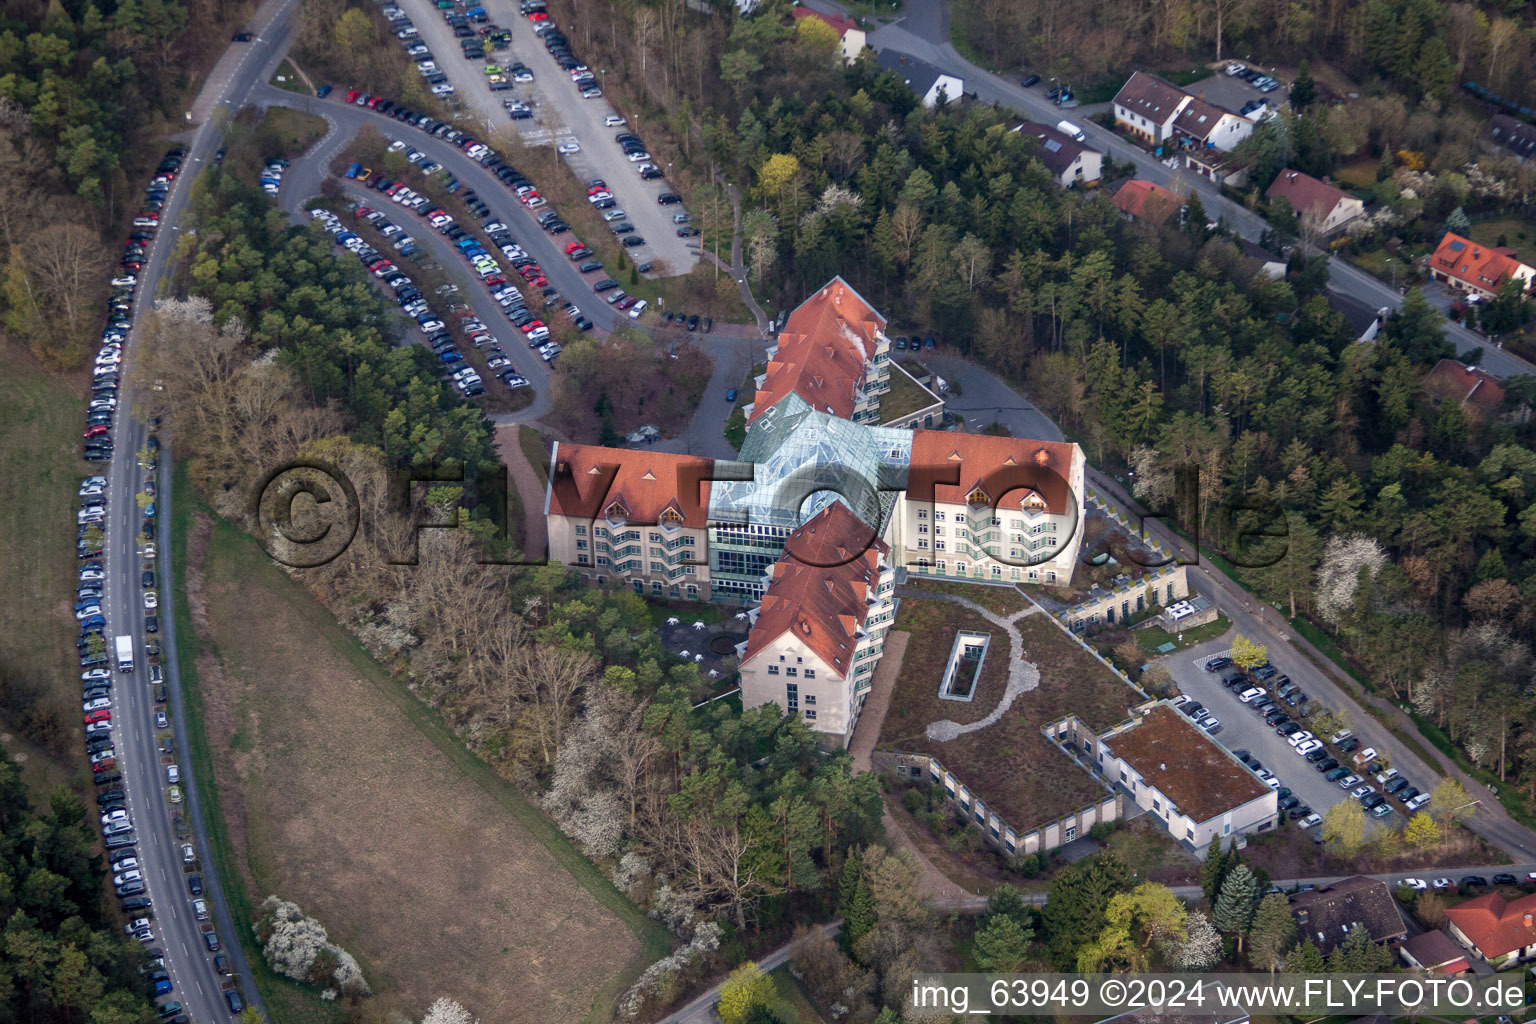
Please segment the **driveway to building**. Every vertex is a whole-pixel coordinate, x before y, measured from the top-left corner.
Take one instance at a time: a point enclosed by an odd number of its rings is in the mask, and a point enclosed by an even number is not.
[[[674,276],[688,273],[700,259],[698,240],[678,238],[672,216],[684,210],[681,205],[661,206],[656,197],[672,189],[666,179],[644,180],[613,138],[617,131],[629,130],[644,138],[639,125],[633,122],[625,129],[603,127],[604,118],[615,113],[606,98],[582,99],[568,74],[554,61],[526,18],[519,15],[513,0],[492,0],[482,3],[493,23],[511,30],[514,42],[510,51],[488,52],[485,62],[468,61],[451,30],[429,0],[400,0],[436,59],[454,84],[457,98],[493,131],[515,126],[527,144],[545,146],[575,138],[582,150],[565,158],[573,174],[581,181],[602,178],[646,244],[629,251],[637,263],[663,259]],[[484,63],[493,62],[502,66],[520,59],[535,75],[535,83],[517,87],[518,94],[534,99],[535,118],[512,122],[500,99],[512,93],[492,93],[485,82]]]
[[[1241,702],[1220,680],[1233,669],[1210,674],[1202,667],[1208,658],[1227,652],[1231,641],[1230,633],[1225,637],[1204,645],[1177,651],[1159,662],[1168,669],[1182,692],[1199,701],[1222,722],[1223,730],[1213,738],[1231,750],[1246,750],[1252,754],[1304,803],[1320,816],[1336,803],[1349,798],[1345,792],[1326,780],[1255,712]],[[1277,651],[1275,666],[1288,675],[1291,667]],[[1383,821],[1401,826],[1402,818],[1395,815]]]
[[[948,19],[944,0],[908,0],[902,17],[869,33],[868,43],[878,51],[891,49],[910,54],[964,80],[966,89],[981,102],[1010,108],[1031,119],[1053,125],[1066,116],[1083,129],[1089,145],[1121,162],[1128,158],[1136,164],[1138,177],[1168,186],[1176,172],[1133,143],[1070,110],[1064,112],[1045,98],[1042,85],[1027,90],[1014,81],[993,74],[963,58],[949,41]],[[1223,219],[1233,232],[1256,242],[1266,228],[1265,222],[1247,208],[1224,197],[1210,181],[1181,169],[1177,172],[1183,185],[1197,191],[1209,217]],[[1403,300],[1398,290],[1342,259],[1331,260],[1329,290],[1354,296],[1376,308],[1398,308]],[[1459,325],[1448,322],[1445,334],[1460,353],[1481,348],[1483,368],[1500,377],[1536,373],[1536,367]],[[844,7],[835,0],[805,0],[807,7],[827,13],[846,14]]]

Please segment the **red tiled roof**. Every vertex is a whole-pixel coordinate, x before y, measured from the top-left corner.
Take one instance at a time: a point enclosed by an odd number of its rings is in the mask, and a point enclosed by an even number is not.
[[[1506,394],[1496,377],[1482,370],[1451,359],[1441,359],[1425,378],[1425,385],[1429,389],[1457,399],[1461,402],[1489,410],[1495,409],[1503,403]]]
[[[1496,958],[1528,945],[1536,944],[1536,893],[1508,902],[1498,893],[1489,893],[1445,909],[1446,918],[1486,957]]]
[[[1266,192],[1266,198],[1270,200],[1284,196],[1298,215],[1309,215],[1317,221],[1325,221],[1340,202],[1351,198],[1342,190],[1296,170],[1282,170]]]
[[[1163,225],[1174,212],[1184,205],[1184,200],[1165,188],[1150,181],[1136,179],[1127,182],[1112,196],[1112,202],[1121,210],[1132,217],[1156,225]]]
[[[839,500],[817,514],[790,535],[784,556],[771,568],[772,580],[762,598],[758,619],[750,631],[743,663],[788,631],[838,673],[846,677],[852,665],[852,655],[868,610],[867,597],[878,582],[880,558],[889,548]]]
[[[792,392],[800,395],[813,408],[847,419],[852,417],[855,403],[854,393],[863,375],[865,361],[873,356],[877,345],[876,332],[884,331],[886,320],[840,277],[835,277],[793,311],[778,338],[777,352],[768,365],[766,379],[754,398],[754,419]]]
[[[841,38],[850,30],[859,27],[856,19],[847,15],[831,15],[802,6],[796,6],[793,10],[793,16],[797,19],[802,19],[806,17],[813,17],[826,23],[836,31]]]
[[[1102,740],[1111,753],[1134,768],[1146,784],[1162,793],[1178,811],[1200,824],[1270,793],[1269,788],[1197,726],[1167,704],[1154,705],[1138,723],[1121,733]]]
[[[1123,107],[1160,125],[1165,124],[1188,95],[1176,87],[1157,76],[1138,71],[1134,73],[1113,99],[1114,104]]]
[[[913,431],[907,494],[911,500],[927,500],[931,489],[933,501],[952,504],[965,503],[978,489],[1000,508],[1021,508],[1037,494],[1050,514],[1063,514],[1074,501],[1070,491],[1074,445],[1067,443],[928,430]]]
[[[549,513],[589,520],[608,517],[607,512],[617,504],[623,520],[635,524],[659,523],[669,509],[682,517],[678,525],[702,529],[707,523],[709,484],[702,481],[711,475],[713,459],[648,450],[619,449],[558,442],[554,450],[555,468],[549,493]]]
[[[1452,233],[1447,233],[1430,259],[1430,268],[1438,273],[1458,279],[1469,285],[1490,292],[1494,292],[1505,277],[1516,278],[1524,265],[1512,249],[1480,246],[1471,240]]]

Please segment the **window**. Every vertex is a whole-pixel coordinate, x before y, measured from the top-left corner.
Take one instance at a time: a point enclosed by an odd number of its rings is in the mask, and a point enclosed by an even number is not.
[[[956,568],[957,574],[962,575],[967,574],[967,563],[963,562],[956,562]]]
[[[576,546],[578,551],[585,551],[588,547],[588,541],[584,540],[576,540]]]
[[[1063,841],[1069,843],[1075,840],[1077,833],[1077,828],[1075,823],[1065,827],[1063,834]]]
[[[817,712],[814,710],[808,709],[803,712],[806,720],[815,720],[817,717]]]
[[[577,565],[589,565],[589,560],[588,555],[584,554],[578,554],[577,559]]]
[[[804,671],[804,677],[807,679],[814,679],[816,675],[815,669],[811,668],[806,668]],[[815,697],[808,697],[808,703],[814,703]]]
[[[808,706],[812,706],[816,704],[817,700],[816,696],[808,694],[805,698],[805,704]]]
[[[919,524],[918,529],[918,534],[928,534],[928,526],[925,524]]]
[[[934,520],[937,522],[942,522],[946,520],[946,512],[936,510],[934,513]]]
[[[798,673],[798,669],[794,667],[790,666],[785,668],[785,675],[789,677],[795,677]]]
[[[928,511],[925,509],[918,509],[916,516],[920,520],[926,520],[928,517]]]
[[[768,675],[779,675],[779,666],[770,664],[767,668]]]
[[[937,551],[942,551],[946,550],[946,543],[943,539],[934,540],[934,549]]]
[[[579,537],[583,537],[587,535],[587,528],[583,525],[577,525],[575,528],[575,535]]]

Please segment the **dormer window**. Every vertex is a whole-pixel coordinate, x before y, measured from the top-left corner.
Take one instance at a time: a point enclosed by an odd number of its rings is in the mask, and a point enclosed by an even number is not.
[[[680,525],[684,522],[684,518],[682,514],[674,508],[669,507],[662,512],[661,517],[663,524],[675,526]]]
[[[969,505],[974,506],[982,506],[990,504],[990,498],[984,490],[978,486],[969,493],[966,500]]]

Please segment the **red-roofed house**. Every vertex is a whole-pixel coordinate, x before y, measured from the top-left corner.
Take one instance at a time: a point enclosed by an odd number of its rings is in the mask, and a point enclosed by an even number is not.
[[[831,15],[800,5],[793,8],[793,16],[797,20],[809,17],[817,19],[827,24],[837,32],[841,42],[841,53],[844,63],[851,64],[866,46],[866,34],[855,18],[847,15]]]
[[[1451,359],[1441,359],[1425,378],[1425,388],[1437,397],[1455,399],[1463,405],[1483,415],[1494,415],[1503,404],[1506,393],[1496,377],[1482,370]]]
[[[1280,172],[1266,192],[1266,199],[1271,201],[1284,197],[1305,225],[1325,235],[1332,233],[1363,213],[1363,202],[1335,187],[1302,172],[1287,169]]]
[[[1520,961],[1536,957],[1536,894],[1523,896],[1508,902],[1499,893],[1488,893],[1446,909],[1447,929],[1452,937],[1498,970],[1514,966]]]
[[[571,566],[596,583],[628,583],[638,594],[703,601],[709,597],[707,518],[713,459],[648,450],[629,450],[556,442],[552,452],[545,507],[550,559]]]
[[[1184,200],[1169,190],[1150,181],[1135,179],[1124,183],[1112,198],[1112,202],[1129,219],[1138,220],[1157,226],[1163,226],[1184,204]]]
[[[1083,534],[1080,520],[1084,497],[1084,463],[1081,449],[1076,444],[927,430],[914,431],[905,500],[898,502],[888,534],[902,549],[900,560],[910,571],[996,582],[1056,583],[1070,581]]]
[[[811,729],[845,746],[851,736],[894,615],[894,570],[887,558],[889,546],[872,535],[872,530],[840,501],[828,506],[791,534],[783,557],[773,565],[769,584],[741,652],[740,671],[743,709],[777,702],[787,713],[801,715]]]
[[[1455,289],[1476,295],[1485,300],[1496,297],[1499,286],[1507,279],[1519,280],[1525,289],[1530,289],[1536,269],[1522,262],[1514,252],[1508,248],[1482,246],[1464,237],[1448,232],[1430,258],[1428,264],[1431,278],[1445,283]]]
[[[790,394],[796,394],[814,409],[859,423],[879,423],[879,399],[890,388],[889,341],[884,332],[887,320],[840,277],[835,277],[793,311],[770,351],[766,373],[758,378],[754,401],[746,410],[749,422]]]
[[[1113,109],[1117,126],[1127,130],[1150,143],[1162,143],[1172,136],[1175,119],[1193,97],[1157,76],[1137,70],[1113,99]]]

